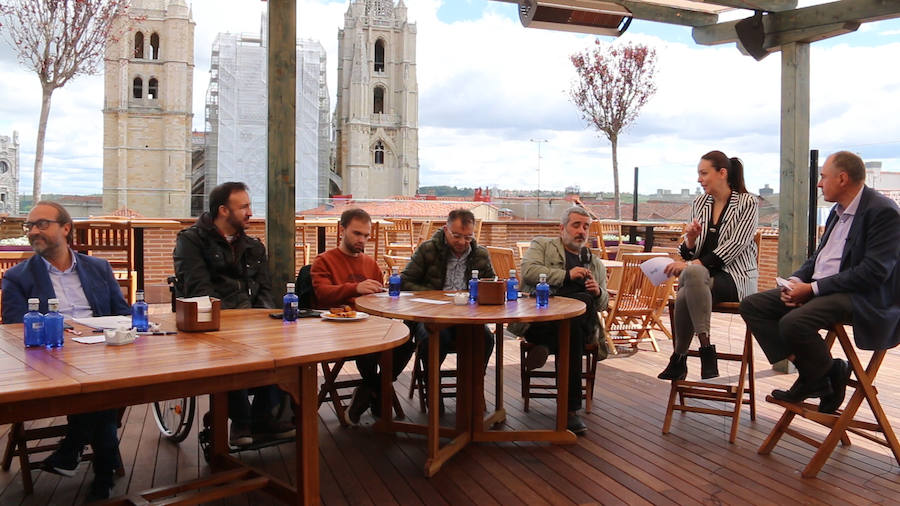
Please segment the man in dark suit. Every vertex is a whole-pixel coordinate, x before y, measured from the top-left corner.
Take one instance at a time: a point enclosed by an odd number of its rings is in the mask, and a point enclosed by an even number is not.
[[[819,412],[830,413],[836,411],[843,401],[850,371],[847,361],[832,358],[818,331],[840,323],[852,323],[856,345],[865,350],[889,349],[900,342],[900,210],[894,202],[865,185],[865,165],[856,154],[842,151],[829,156],[821,170],[819,184],[826,201],[837,203],[829,214],[824,235],[815,253],[789,279],[788,286],[748,296],[741,303],[739,310],[771,363],[788,358],[797,366],[799,377],[789,390],[773,390],[772,397],[789,402],[799,402],[807,398],[820,397]]]
[[[24,228],[36,255],[6,271],[2,281],[2,318],[4,324],[21,323],[26,312],[28,298],[40,298],[40,312],[48,312],[48,298],[58,298],[60,305],[59,312],[67,319],[82,317],[131,314],[108,261],[74,252],[69,246],[74,236],[74,225],[68,211],[58,203],[41,201],[29,213]],[[68,430],[58,449],[40,465],[44,470],[66,476],[73,476],[78,465],[85,445],[90,443],[93,449],[95,478],[88,498],[92,500],[107,498],[113,483],[114,469],[119,468],[116,409],[68,416]]]

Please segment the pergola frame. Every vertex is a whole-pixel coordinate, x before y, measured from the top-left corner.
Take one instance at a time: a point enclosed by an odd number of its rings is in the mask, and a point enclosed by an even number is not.
[[[810,43],[857,30],[861,23],[900,17],[900,0],[841,0],[797,9],[797,0],[602,0],[623,6],[637,19],[692,27],[695,42],[704,46],[736,42],[740,50],[756,54],[757,60],[772,52],[781,52],[781,145],[778,272],[790,273],[806,259],[809,194],[808,164],[810,111]],[[294,190],[296,83],[296,0],[269,0],[268,93],[268,191],[266,233],[269,252],[294,251],[295,217]],[[748,9],[761,14],[760,47],[744,48],[738,34],[740,21],[718,22],[718,14],[731,9]],[[269,265],[273,286],[278,287],[295,278],[294,255],[271,255]],[[589,8],[601,0],[537,0],[573,10]],[[493,0],[518,4],[519,0]]]

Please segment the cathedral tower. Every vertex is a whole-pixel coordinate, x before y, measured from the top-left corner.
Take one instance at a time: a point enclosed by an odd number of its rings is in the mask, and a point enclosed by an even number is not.
[[[194,61],[194,23],[184,0],[134,0],[128,14],[119,18],[114,32],[124,34],[108,45],[105,60],[103,207],[106,214],[125,207],[149,217],[185,217],[190,215],[192,94]]]
[[[335,113],[336,170],[340,179],[341,188],[332,188],[330,193],[352,194],[357,199],[375,199],[398,195],[414,195],[418,187],[418,101],[415,48],[416,24],[407,22],[407,10],[402,0],[395,5],[392,0],[352,0],[345,17],[344,29],[339,30],[337,103]]]

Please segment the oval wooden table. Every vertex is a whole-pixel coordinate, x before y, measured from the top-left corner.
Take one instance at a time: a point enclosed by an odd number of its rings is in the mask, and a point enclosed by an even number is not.
[[[548,308],[537,308],[534,299],[525,298],[499,305],[455,305],[444,291],[427,291],[399,297],[389,297],[384,294],[367,295],[356,299],[356,305],[360,310],[376,315],[424,323],[428,325],[431,343],[438,343],[440,329],[458,325],[456,334],[457,360],[457,403],[456,424],[455,428],[442,428],[439,424],[438,395],[428,395],[428,422],[426,426],[395,421],[388,415],[378,421],[378,429],[402,432],[426,433],[428,444],[425,476],[433,476],[446,460],[473,441],[524,441],[575,442],[576,436],[566,429],[569,361],[569,319],[585,313],[586,305],[575,299],[552,297]],[[490,430],[492,426],[504,421],[506,415],[503,406],[503,323],[559,321],[557,367],[557,407],[556,426],[554,430]],[[485,419],[482,413],[484,401],[484,351],[483,324],[496,323],[496,410]],[[438,381],[438,366],[439,346],[429,346],[427,383],[429,393]],[[387,375],[383,375],[381,413],[391,414],[392,386]],[[451,442],[440,447],[440,436],[451,437]]]
[[[0,424],[210,393],[212,420],[211,468],[226,473],[203,478],[189,484],[131,493],[129,497],[150,500],[183,492],[200,502],[218,499],[223,496],[260,489],[289,504],[318,504],[319,498],[317,362],[374,352],[390,357],[390,350],[408,340],[408,328],[400,322],[375,317],[353,322],[334,322],[317,319],[301,319],[291,324],[269,318],[270,309],[244,309],[221,311],[220,331],[141,336],[134,344],[119,346],[77,344],[67,332],[65,347],[53,350],[23,348],[23,325],[0,325],[0,416]],[[227,391],[277,383],[290,393],[295,403],[297,488],[248,466],[228,454],[227,431]],[[174,314],[152,316],[166,330],[175,330]],[[206,496],[196,492],[197,487],[207,487]],[[89,336],[90,330],[74,324]]]

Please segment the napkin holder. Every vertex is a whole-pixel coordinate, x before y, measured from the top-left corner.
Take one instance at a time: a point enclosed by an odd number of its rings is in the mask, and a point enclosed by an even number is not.
[[[499,305],[505,303],[506,293],[505,295],[506,284],[505,280],[478,280],[478,293],[477,300],[478,304],[491,305]]]
[[[219,299],[210,297],[211,309],[209,313],[210,317],[207,321],[198,321],[198,302],[185,301],[180,298],[176,298],[176,326],[179,331],[192,332],[211,331],[215,331],[219,329],[221,306],[221,302]]]

